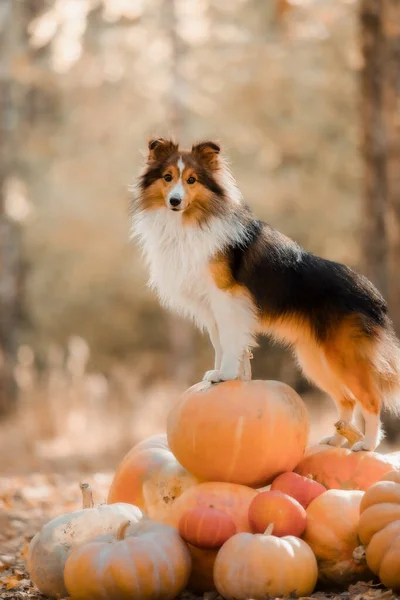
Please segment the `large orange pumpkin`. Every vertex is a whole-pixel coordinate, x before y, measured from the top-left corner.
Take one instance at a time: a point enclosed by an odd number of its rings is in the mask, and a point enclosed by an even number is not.
[[[303,541],[293,536],[288,536],[281,538],[266,533],[262,534],[239,533],[229,539],[218,552],[214,567],[214,582],[219,593],[227,600],[246,600],[250,598],[257,600],[263,600],[269,597],[294,596],[309,596],[313,591],[317,581],[318,571],[315,557],[309,546]]]
[[[322,582],[344,587],[361,580],[369,579],[371,574],[364,560],[358,561],[353,554],[355,549],[359,546],[358,527],[360,506],[363,495],[363,491],[328,490],[312,501],[307,509],[307,524],[303,539],[309,544],[317,559],[318,564],[319,578]]]
[[[130,503],[136,505],[154,520],[162,522],[169,523],[171,508],[174,502],[185,490],[198,483],[197,479],[183,468],[169,450],[165,434],[152,436],[134,446],[122,461],[117,470],[110,488],[108,499],[108,504],[120,502]]]
[[[385,586],[400,591],[400,472],[394,471],[384,476],[381,481],[370,487],[365,494],[360,509],[359,536],[362,543],[367,546],[366,555],[367,564],[370,568],[380,579]]]
[[[171,524],[178,527],[181,519],[189,510],[196,508],[212,508],[225,514],[231,518],[238,532],[251,531],[248,512],[250,504],[253,499],[259,492],[249,487],[238,484],[232,484],[224,482],[204,482],[188,489],[175,501],[171,511]]]
[[[272,481],[277,474],[293,469],[303,456],[309,429],[307,412],[301,398],[287,385],[273,381],[242,381],[236,380],[216,384],[202,382],[189,389],[173,407],[168,417],[167,430],[169,446],[180,463],[190,472],[199,478],[208,481],[224,481],[253,486],[260,486]]]
[[[89,542],[71,553],[66,563],[64,574],[65,584],[72,600],[172,600],[184,589],[189,578],[191,566],[191,558],[188,550],[175,528],[144,518],[137,523],[130,525],[129,521],[121,527],[116,536],[102,536]]]
[[[355,452],[345,448],[333,447],[329,445],[321,444],[307,449],[303,458],[294,470],[298,474],[305,476],[310,476],[316,481],[329,489],[358,490],[367,490],[371,485],[380,480],[382,476],[396,468],[400,468],[400,457],[396,456],[382,455],[378,453],[365,451]]]

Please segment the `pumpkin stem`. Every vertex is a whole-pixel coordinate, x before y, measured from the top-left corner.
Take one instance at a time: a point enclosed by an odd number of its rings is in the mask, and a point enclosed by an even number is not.
[[[362,432],[356,427],[350,423],[340,420],[334,424],[337,432],[337,433],[345,437],[351,446],[358,442],[363,440],[364,436]]]
[[[364,546],[360,545],[360,546],[356,547],[353,552],[353,558],[355,562],[359,565],[366,564],[366,552]]]
[[[274,528],[274,524],[272,523],[270,523],[264,532],[263,536],[264,535],[269,536],[267,535],[272,535],[273,530]]]
[[[129,527],[131,523],[129,520],[124,522],[119,526],[116,536],[117,541],[121,541],[125,539],[126,532],[128,527]]]
[[[238,378],[244,381],[248,381],[252,379],[251,366],[251,362],[250,362],[253,357],[253,355],[250,349],[246,348],[243,353],[241,359]]]
[[[91,508],[95,507],[94,506],[93,495],[92,490],[89,484],[87,483],[81,483],[80,486],[81,491],[82,495],[82,505],[84,509]]]

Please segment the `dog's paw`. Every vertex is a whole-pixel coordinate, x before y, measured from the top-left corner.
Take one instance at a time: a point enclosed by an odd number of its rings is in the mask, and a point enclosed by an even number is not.
[[[376,447],[376,445],[364,439],[364,440],[358,442],[354,444],[351,448],[352,452],[367,451],[374,451]]]
[[[320,440],[318,444],[325,444],[330,445],[335,447],[339,447],[343,446],[346,442],[346,438],[345,437],[338,434],[333,434],[335,435],[325,437]]]
[[[234,379],[236,379],[236,377],[231,377],[230,374],[224,372],[220,370],[209,370],[211,371],[207,371],[204,375],[203,380],[206,381],[213,383],[217,383]]]
[[[221,381],[222,381],[221,376],[221,371],[219,370],[210,370],[205,373],[203,377],[203,381],[207,381],[211,383],[217,383]]]

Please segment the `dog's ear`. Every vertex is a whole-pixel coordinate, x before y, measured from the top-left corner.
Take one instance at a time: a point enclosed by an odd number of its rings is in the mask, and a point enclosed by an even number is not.
[[[158,138],[156,139],[151,139],[148,144],[149,153],[148,155],[148,159],[150,162],[155,160],[157,161],[164,160],[173,153],[178,150],[178,144],[177,144],[171,140],[167,140],[163,138]]]
[[[217,169],[219,165],[219,161],[218,156],[220,152],[220,147],[217,143],[210,141],[205,141],[192,146],[192,153],[198,156],[200,160],[207,164],[208,167],[212,169]]]

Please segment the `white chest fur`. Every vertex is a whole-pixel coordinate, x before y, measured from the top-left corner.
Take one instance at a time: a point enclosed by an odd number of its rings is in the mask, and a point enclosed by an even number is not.
[[[182,223],[182,215],[164,208],[142,212],[134,217],[133,232],[139,239],[150,270],[149,286],[156,289],[162,303],[179,312],[195,318],[203,326],[201,315],[207,310],[210,289],[214,285],[208,269],[210,259],[228,243],[243,238],[243,232],[233,221],[219,218],[215,218],[203,228]]]

